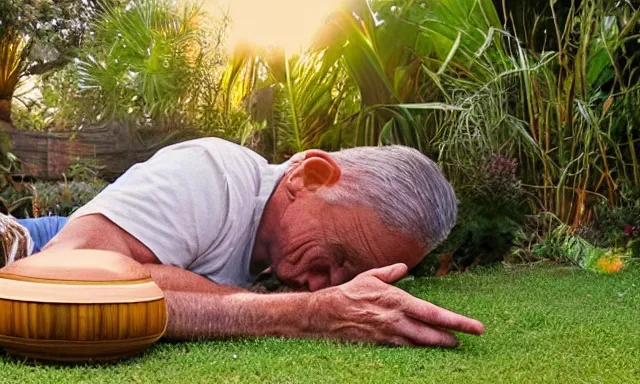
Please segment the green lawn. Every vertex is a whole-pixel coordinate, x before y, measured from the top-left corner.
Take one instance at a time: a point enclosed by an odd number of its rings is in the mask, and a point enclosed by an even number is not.
[[[96,367],[66,367],[24,363],[4,355],[0,356],[0,383],[158,383],[207,383],[284,382],[317,383],[360,382],[380,383],[384,382],[449,383],[640,383],[640,267],[612,276],[602,276],[566,267],[538,265],[533,266],[505,268],[404,282],[401,286],[416,295],[456,311],[479,319],[485,323],[488,332],[483,337],[461,336],[461,347],[456,350],[393,348],[342,344],[326,341],[288,340],[275,339],[178,344],[158,344],[144,355],[115,365]]]

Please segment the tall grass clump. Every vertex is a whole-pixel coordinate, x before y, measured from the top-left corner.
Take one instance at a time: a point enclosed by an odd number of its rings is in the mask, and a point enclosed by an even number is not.
[[[475,52],[476,62],[486,62],[487,71],[479,72],[494,74],[489,79],[478,81],[477,77],[462,75],[452,65],[438,77],[447,94],[447,101],[460,109],[446,118],[437,118],[437,133],[432,139],[439,149],[439,157],[454,179],[465,178],[455,173],[461,172],[473,157],[468,155],[477,152],[497,152],[518,159],[523,184],[533,192],[531,202],[535,210],[554,213],[564,223],[575,226],[591,219],[591,207],[603,200],[612,207],[619,202],[621,185],[638,185],[638,159],[640,132],[638,128],[638,92],[637,53],[629,51],[629,44],[638,40],[638,12],[628,4],[616,7],[605,1],[594,0],[571,4],[564,25],[554,18],[556,30],[548,34],[557,40],[558,50],[538,52],[526,49],[516,35],[505,30],[489,29],[484,48]],[[502,45],[489,49],[496,42],[489,39],[490,33],[501,36]],[[499,51],[506,60],[495,61],[494,57],[485,57],[491,51]]]
[[[556,23],[555,37],[558,41],[559,51],[550,53],[552,59],[548,64],[531,68],[538,56],[520,50],[521,66],[526,70],[521,80],[521,92],[526,110],[522,112],[523,119],[527,121],[530,135],[540,149],[539,161],[530,161],[536,157],[530,155],[524,164],[529,175],[527,182],[539,190],[538,195],[540,209],[552,212],[567,224],[578,225],[590,219],[591,208],[601,199],[614,207],[619,201],[621,185],[637,185],[639,181],[637,156],[639,135],[637,110],[639,83],[637,73],[637,54],[628,51],[627,43],[638,39],[638,11],[631,12],[631,4],[617,6],[606,1],[593,0],[570,6],[568,22],[563,26]]]

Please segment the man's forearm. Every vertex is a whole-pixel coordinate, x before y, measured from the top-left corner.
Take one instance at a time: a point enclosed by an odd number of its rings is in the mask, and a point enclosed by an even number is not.
[[[312,313],[312,293],[261,294],[245,292],[218,295],[209,293],[166,291],[165,295],[167,300],[169,324],[164,338],[176,340],[217,339],[245,336],[276,336],[299,337],[313,336],[309,320]]]
[[[308,322],[311,293],[264,294],[252,293],[238,287],[233,287],[216,284],[203,277],[176,267],[148,264],[144,266],[165,294],[168,308],[168,327],[164,338],[176,340],[183,340],[225,338],[240,336],[305,336],[308,332]]]

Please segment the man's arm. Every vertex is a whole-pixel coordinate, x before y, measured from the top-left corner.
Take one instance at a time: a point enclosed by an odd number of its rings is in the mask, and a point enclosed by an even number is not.
[[[180,268],[169,266],[147,264],[143,266],[149,271],[154,281],[164,291],[167,302],[169,323],[164,338],[175,340],[188,340],[232,337],[237,336],[292,335],[296,332],[286,331],[286,323],[291,323],[291,317],[301,313],[282,311],[274,311],[273,308],[303,308],[307,294],[301,293],[278,295],[255,294],[241,288],[216,284],[201,276]],[[294,327],[300,329],[306,328],[302,323]]]
[[[390,284],[407,274],[407,268],[403,263],[367,271],[345,284],[314,292],[270,294],[251,293],[240,288],[218,285],[201,276],[176,267],[161,265],[153,253],[135,238],[101,215],[90,215],[73,220],[46,246],[44,250],[85,249],[101,249],[115,251],[133,258],[149,270],[153,279],[165,293],[168,310],[168,327],[164,337],[175,340],[213,339],[248,336],[276,336],[314,338],[328,338],[399,345],[438,346],[454,347],[458,342],[450,330],[482,335],[484,329],[481,323],[446,310],[414,297]]]
[[[406,275],[407,268],[403,263],[365,272],[346,284],[314,292],[267,294],[252,293],[236,288],[221,286],[204,279],[186,291],[165,290],[168,307],[169,322],[165,338],[175,340],[219,339],[247,336],[278,336],[304,338],[327,338],[398,345],[455,347],[458,343],[451,331],[481,334],[485,331],[479,322],[456,314],[414,297],[403,291],[388,284]],[[153,266],[154,280],[162,282],[164,278],[156,279],[162,274],[173,276],[172,267]],[[180,270],[186,274],[192,273]]]

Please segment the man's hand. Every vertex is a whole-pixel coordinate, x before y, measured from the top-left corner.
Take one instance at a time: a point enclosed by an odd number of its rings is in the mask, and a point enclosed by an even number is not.
[[[484,333],[484,326],[479,322],[454,313],[414,297],[398,288],[388,285],[403,277],[407,272],[407,266],[403,264],[396,264],[384,268],[374,269],[363,273],[345,284],[316,292],[312,305],[315,306],[311,327],[329,337],[357,341],[370,341],[382,344],[418,346],[431,346],[456,347],[458,342],[452,331],[462,332],[479,335]]]

